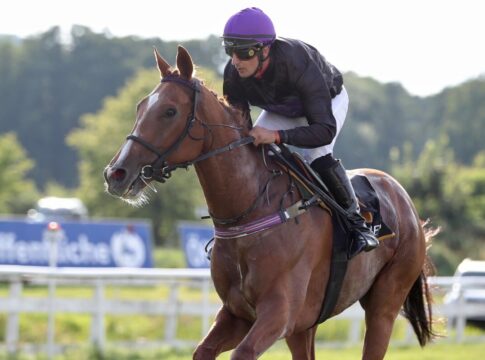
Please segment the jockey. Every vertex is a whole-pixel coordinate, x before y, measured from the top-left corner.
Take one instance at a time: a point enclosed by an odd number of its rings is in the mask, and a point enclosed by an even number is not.
[[[341,73],[332,65],[313,47],[301,41],[287,38],[277,38],[271,19],[260,9],[254,7],[244,9],[232,16],[225,25],[223,37],[223,45],[230,58],[224,70],[223,93],[229,103],[249,114],[249,104],[263,109],[249,134],[255,138],[254,144],[284,143],[298,147],[303,156],[319,174],[333,195],[338,204],[346,210],[351,229],[352,242],[348,252],[350,258],[363,251],[370,251],[378,246],[378,241],[368,227],[359,212],[359,207],[351,183],[341,162],[333,157],[332,152],[337,137],[346,117],[349,101]]]

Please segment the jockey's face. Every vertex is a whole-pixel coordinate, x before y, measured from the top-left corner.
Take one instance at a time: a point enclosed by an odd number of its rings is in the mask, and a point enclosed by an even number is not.
[[[259,64],[259,60],[257,55],[251,58],[246,60],[242,60],[236,55],[235,51],[232,55],[231,60],[232,65],[234,65],[239,74],[240,77],[245,78],[253,76],[257,69]],[[269,47],[265,47],[261,50],[264,58],[266,58],[269,52]]]

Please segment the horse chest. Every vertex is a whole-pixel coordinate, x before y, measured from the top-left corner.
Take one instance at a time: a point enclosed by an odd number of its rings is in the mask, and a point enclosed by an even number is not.
[[[247,282],[250,278],[249,273],[249,267],[234,248],[228,248],[226,244],[218,243],[216,239],[216,243],[213,249],[211,264],[212,266],[211,271],[215,287],[224,305],[235,315],[251,321],[255,320],[255,312],[253,304],[254,294],[252,290],[252,286]]]

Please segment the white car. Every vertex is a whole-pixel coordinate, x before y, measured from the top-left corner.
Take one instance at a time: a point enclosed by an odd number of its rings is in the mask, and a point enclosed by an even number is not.
[[[444,304],[448,305],[461,304],[474,304],[479,305],[478,311],[474,311],[474,315],[467,316],[466,320],[482,327],[485,327],[485,261],[481,261],[465,259],[458,266],[454,275],[456,280],[452,287],[451,291],[446,294],[444,300]],[[479,283],[466,283],[467,279],[472,277],[479,278]],[[463,300],[460,300],[460,296],[462,296]]]

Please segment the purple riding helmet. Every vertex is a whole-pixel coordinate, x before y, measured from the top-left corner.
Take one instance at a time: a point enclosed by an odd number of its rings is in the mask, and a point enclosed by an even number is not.
[[[276,35],[272,20],[263,11],[255,7],[251,7],[242,10],[230,17],[225,26],[223,36],[223,46],[225,46],[227,52],[228,50],[242,48],[254,47],[259,49],[274,42]]]

